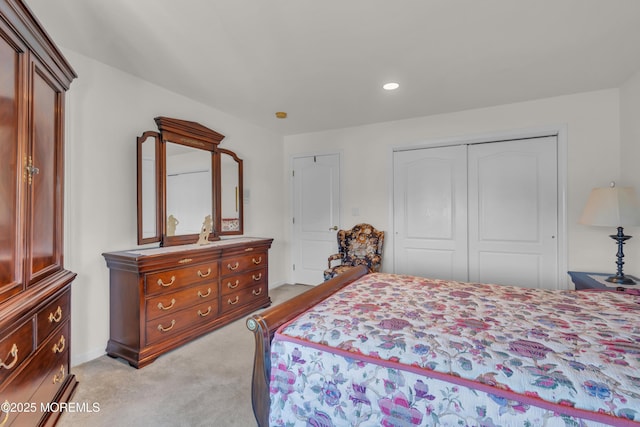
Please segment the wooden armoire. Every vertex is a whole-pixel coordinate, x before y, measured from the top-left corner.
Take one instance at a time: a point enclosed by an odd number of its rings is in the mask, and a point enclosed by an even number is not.
[[[76,74],[29,9],[21,0],[0,0],[0,411],[0,426],[30,426],[54,424],[77,385],[74,375],[70,374],[70,288],[76,274],[65,269],[63,263],[64,96]]]

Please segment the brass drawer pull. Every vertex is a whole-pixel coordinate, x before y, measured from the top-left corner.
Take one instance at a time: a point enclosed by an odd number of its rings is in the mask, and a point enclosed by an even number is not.
[[[208,290],[207,294],[203,295],[199,289],[198,294],[198,295],[200,298],[204,298],[208,297],[211,293],[211,288],[208,288]]]
[[[63,335],[62,335],[58,343],[53,345],[52,351],[55,353],[61,353],[64,351],[65,345],[65,339]]]
[[[235,284],[233,284],[230,282],[227,283],[227,287],[230,289],[234,289],[238,287],[239,285],[239,280],[237,280],[236,279]]]
[[[239,263],[237,260],[234,266],[233,266],[230,264],[227,265],[227,268],[230,270],[235,270],[239,267]]]
[[[197,273],[199,277],[204,278],[208,277],[211,273],[211,268],[208,268],[208,269],[207,273],[202,273],[199,269]]]
[[[260,256],[257,261],[255,258],[252,258],[252,262],[256,265],[259,265],[262,261],[262,257]]]
[[[59,374],[54,375],[53,380],[53,384],[61,383],[64,380],[65,376],[65,369],[64,365],[61,365],[59,372]]]
[[[13,361],[11,363],[7,364],[0,360],[0,368],[8,369],[12,369],[16,364],[18,360],[18,349],[17,344],[14,343],[12,346],[10,351],[7,356],[8,360],[9,356],[13,357]]]
[[[253,295],[255,296],[259,296],[262,292],[262,287],[260,287],[256,292],[255,288],[252,292]]]
[[[211,306],[209,306],[207,312],[203,313],[202,314],[201,310],[198,310],[198,315],[201,317],[205,317],[211,313]]]
[[[163,324],[158,324],[158,327],[157,327],[159,331],[164,332],[170,331],[174,326],[176,322],[177,321],[173,320],[171,321],[171,325],[165,328],[161,325]]]
[[[181,264],[183,264],[191,262],[194,259],[189,258],[185,258],[178,261]]]
[[[176,300],[172,298],[171,303],[169,306],[165,307],[162,303],[163,302],[159,302],[157,306],[159,310],[168,310],[172,308],[175,305],[176,301]]]
[[[175,276],[173,276],[172,275],[171,280],[169,283],[165,283],[161,280],[163,279],[158,279],[157,284],[164,287],[168,287],[174,284],[175,280]]]
[[[50,323],[59,323],[62,318],[62,310],[60,306],[58,306],[55,312],[51,312],[49,315],[48,319]]]
[[[262,275],[260,272],[257,276],[254,274],[252,274],[252,278],[254,281],[258,281],[261,280],[262,276]]]
[[[235,300],[228,299],[228,304],[233,305],[239,302],[239,296],[236,295]]]

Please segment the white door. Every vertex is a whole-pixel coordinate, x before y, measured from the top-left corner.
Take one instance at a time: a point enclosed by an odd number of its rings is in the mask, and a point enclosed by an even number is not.
[[[394,272],[413,274],[427,277],[555,289],[558,285],[557,137],[553,136],[501,142],[420,149],[394,153]]]
[[[394,152],[394,272],[450,280],[467,280],[467,205],[466,146],[456,146]]]
[[[558,285],[557,209],[557,137],[546,137],[505,142],[471,145],[468,150],[469,202],[469,281],[517,285],[527,287],[556,289]]]
[[[327,267],[327,260],[330,255],[337,252],[336,232],[340,224],[339,218],[340,206],[340,173],[339,169],[340,163],[339,154],[329,154],[293,158],[293,185],[293,275],[294,283],[315,285],[323,282],[323,272]]]

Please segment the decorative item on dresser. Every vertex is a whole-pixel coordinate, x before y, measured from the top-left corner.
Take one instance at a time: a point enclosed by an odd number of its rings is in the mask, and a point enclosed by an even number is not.
[[[108,355],[125,359],[134,367],[140,368],[152,362],[162,354],[271,303],[268,293],[268,251],[273,239],[240,237],[220,240],[204,245],[197,244],[114,252],[103,254],[110,269],[110,339],[106,350]]]
[[[70,372],[70,330],[71,284],[77,274],[64,269],[63,261],[64,96],[76,74],[28,8],[21,0],[0,0],[0,425],[29,426],[54,424],[60,415],[59,403],[68,401],[79,383]]]

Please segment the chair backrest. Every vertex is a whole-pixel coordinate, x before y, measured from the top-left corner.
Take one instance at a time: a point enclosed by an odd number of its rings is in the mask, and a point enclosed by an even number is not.
[[[379,264],[381,259],[384,237],[384,231],[379,231],[369,224],[362,223],[356,225],[350,230],[339,230],[337,234],[338,247],[342,260],[342,265],[357,265],[364,264],[371,268],[375,264]]]

